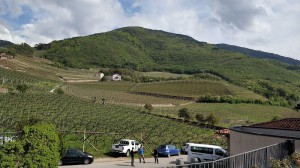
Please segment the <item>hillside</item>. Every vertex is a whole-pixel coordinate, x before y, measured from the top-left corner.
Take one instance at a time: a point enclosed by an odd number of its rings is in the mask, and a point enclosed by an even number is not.
[[[237,46],[225,44],[216,44],[217,47],[223,49],[230,51],[232,51],[242,53],[249,56],[257,58],[266,59],[271,59],[287,63],[293,65],[300,65],[300,61],[295,59],[290,58],[282,56],[277,54],[260,51]]]
[[[52,46],[41,52],[40,56],[59,62],[65,66],[79,68],[101,67],[112,68],[127,68],[142,71],[166,71],[178,73],[194,74],[206,72],[216,75],[230,82],[247,88],[275,101],[280,102],[279,104],[294,104],[300,97],[300,75],[298,71],[293,71],[286,68],[276,62],[267,60],[250,57],[241,53],[221,49],[211,44],[197,41],[190,37],[156,30],[145,29],[140,27],[126,27],[104,33],[96,34],[84,37],[79,37],[58,41],[54,41],[46,46]]]
[[[14,44],[8,41],[2,40],[0,40],[0,48],[3,47],[9,47],[13,45],[14,45]]]

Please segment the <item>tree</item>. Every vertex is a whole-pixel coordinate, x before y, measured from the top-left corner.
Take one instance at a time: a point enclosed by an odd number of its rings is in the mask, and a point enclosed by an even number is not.
[[[212,112],[208,117],[207,115],[206,122],[207,122],[211,125],[214,125],[219,123],[219,118],[217,118]]]
[[[39,167],[48,168],[57,167],[60,158],[59,151],[59,140],[58,133],[55,126],[51,124],[37,123],[37,124],[25,126],[20,136],[14,141],[7,143],[3,145],[0,151],[0,167],[32,167],[36,168]]]
[[[196,116],[195,117],[198,122],[204,122],[205,120],[205,118],[203,114],[196,114]]]
[[[180,118],[184,118],[184,120],[188,120],[192,117],[191,116],[187,108],[182,108],[181,110],[180,108],[178,115]]]
[[[147,111],[148,109],[148,112],[151,112],[153,110],[153,106],[150,104],[148,103],[144,105],[144,107]]]
[[[29,86],[25,84],[18,84],[16,87],[16,89],[22,93],[24,93],[28,90]]]

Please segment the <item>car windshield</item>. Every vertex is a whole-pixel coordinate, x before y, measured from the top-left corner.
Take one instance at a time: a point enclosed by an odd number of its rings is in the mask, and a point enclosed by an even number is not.
[[[157,148],[166,148],[166,145],[161,145]]]

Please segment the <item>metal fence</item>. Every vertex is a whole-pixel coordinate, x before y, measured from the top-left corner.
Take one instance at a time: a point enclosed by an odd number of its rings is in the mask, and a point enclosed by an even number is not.
[[[262,168],[270,168],[271,166],[271,159],[282,159],[287,158],[293,151],[294,153],[294,143],[291,141],[287,141],[285,142],[276,144],[257,149],[236,155],[235,155],[214,161],[208,162],[179,165],[173,166],[173,168],[257,168],[255,167]]]

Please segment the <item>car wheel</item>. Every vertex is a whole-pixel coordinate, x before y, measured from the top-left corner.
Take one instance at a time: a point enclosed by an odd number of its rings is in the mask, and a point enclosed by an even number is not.
[[[88,159],[84,159],[84,164],[89,164],[90,162],[90,160]]]
[[[130,154],[130,150],[127,150],[126,155],[128,158]]]
[[[169,152],[167,156],[170,157],[171,156]]]
[[[59,161],[58,165],[61,166],[62,164],[62,160],[59,160]]]

